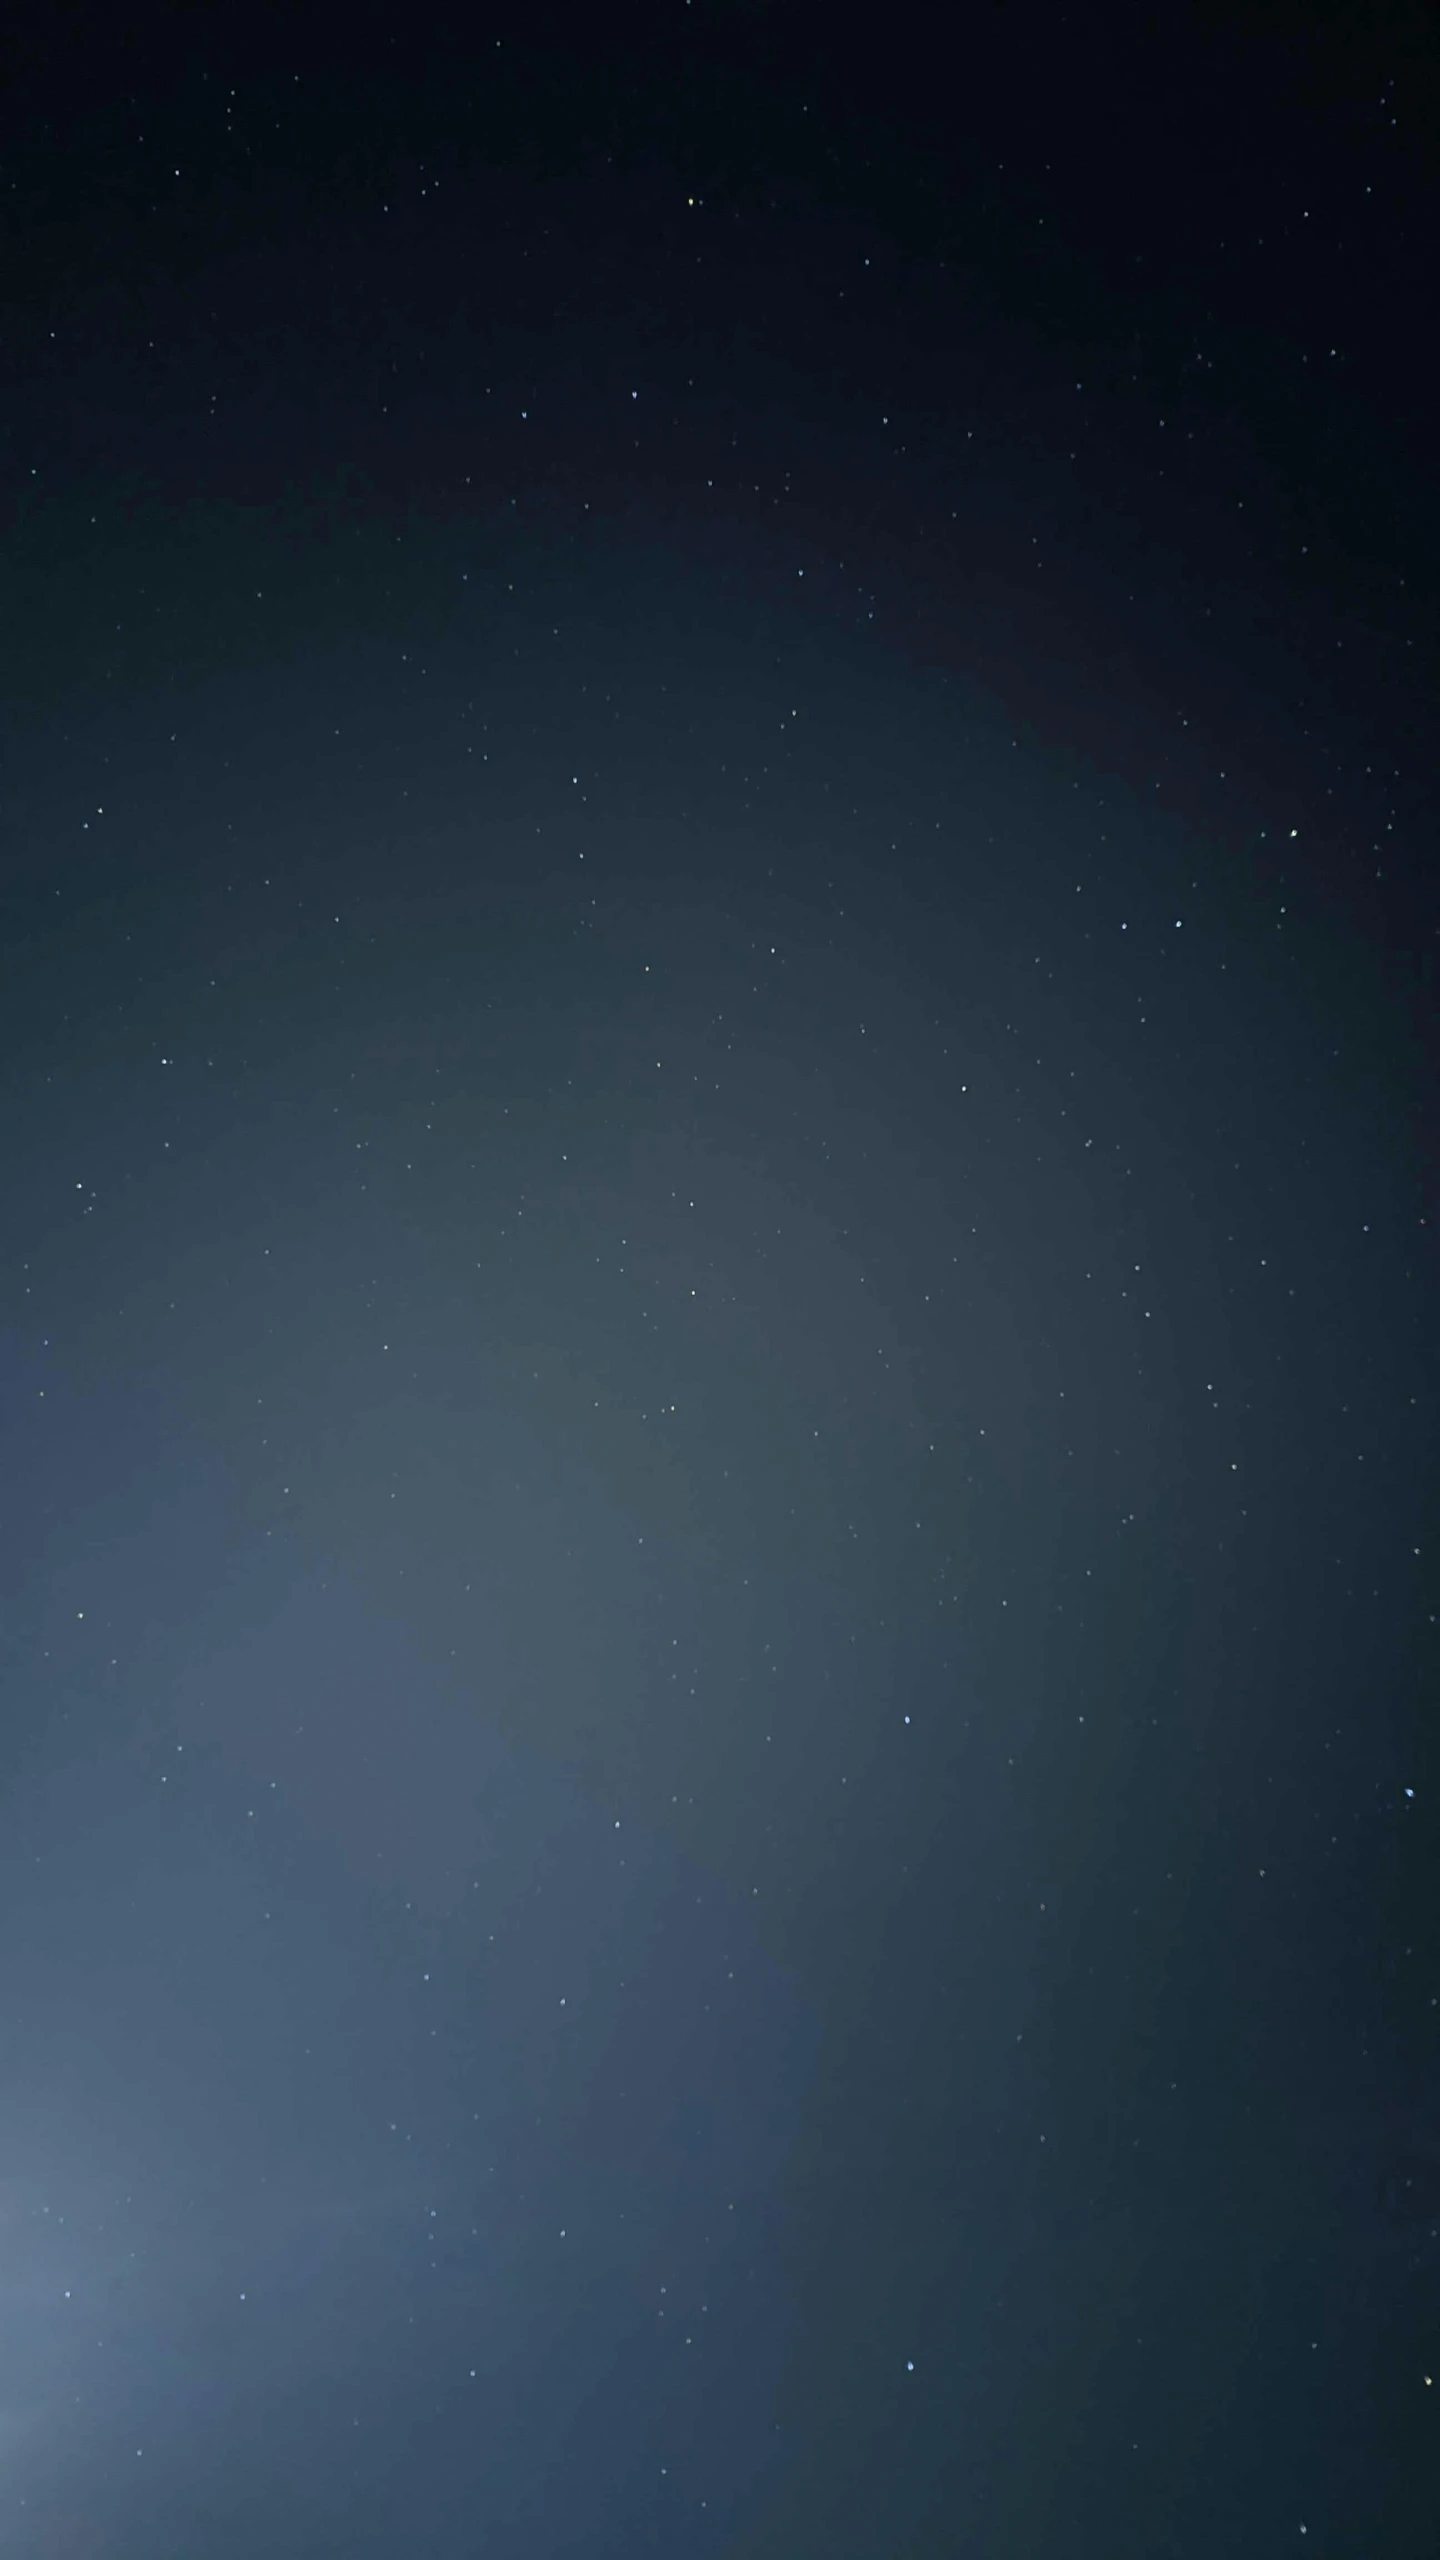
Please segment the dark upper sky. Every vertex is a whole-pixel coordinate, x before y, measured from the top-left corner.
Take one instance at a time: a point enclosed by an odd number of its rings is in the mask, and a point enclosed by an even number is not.
[[[1433,1682],[1437,520],[1432,459],[1440,37],[1419,7],[835,13],[681,0],[663,9],[414,14],[12,11],[0,86],[0,1167],[0,2543],[26,2560],[804,2560],[1430,2560],[1438,2540],[1440,2077]]]

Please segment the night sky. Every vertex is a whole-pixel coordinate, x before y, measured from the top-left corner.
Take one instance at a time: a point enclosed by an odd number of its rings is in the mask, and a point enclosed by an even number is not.
[[[64,8],[8,11],[0,107],[0,2551],[37,2560],[1434,2560],[1440,2541],[1440,1938],[1435,1231],[1440,632],[1433,285],[1440,270],[1440,31],[1417,5],[830,11],[754,0],[438,13]]]

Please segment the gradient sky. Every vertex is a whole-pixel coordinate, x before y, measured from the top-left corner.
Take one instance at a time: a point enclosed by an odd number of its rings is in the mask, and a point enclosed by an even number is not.
[[[1440,1960],[1433,1734],[1436,526],[1430,401],[1440,47],[1418,13],[977,11],[842,33],[816,11],[716,3],[606,21],[545,7],[454,27],[176,11],[18,13],[1,85],[4,526],[0,589],[0,2549],[27,2560],[832,2560],[1428,2560],[1435,2547]]]

